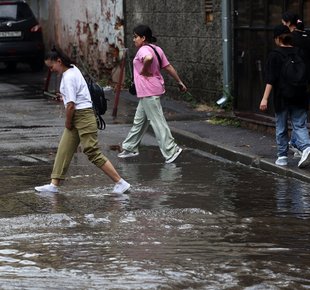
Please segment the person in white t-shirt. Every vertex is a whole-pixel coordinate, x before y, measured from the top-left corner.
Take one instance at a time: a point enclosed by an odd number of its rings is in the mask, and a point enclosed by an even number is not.
[[[113,193],[124,193],[130,188],[130,184],[120,177],[110,161],[103,155],[98,146],[97,124],[94,112],[92,108],[92,103],[90,93],[86,81],[78,68],[71,63],[70,59],[59,50],[54,48],[46,55],[45,63],[52,72],[62,74],[60,86],[60,95],[64,103],[65,109],[65,128],[61,139],[58,148],[51,177],[51,183],[42,186],[34,187],[37,192],[58,192],[58,187],[61,180],[64,180],[72,158],[80,143],[83,147],[83,151],[91,162],[99,168],[115,182]]]
[[[165,54],[161,48],[153,44],[157,39],[152,34],[152,30],[146,25],[138,25],[133,29],[134,35],[133,37],[135,46],[138,50],[133,61],[134,75],[134,81],[139,102],[136,111],[132,127],[126,138],[122,144],[123,151],[117,155],[121,158],[133,157],[139,155],[138,147],[149,125],[151,125],[153,129],[162,154],[165,159],[165,163],[172,163],[180,154],[182,150],[175,142],[164,116],[160,100],[160,96],[165,93],[164,80],[159,70],[164,69],[169,75],[175,79],[181,91],[184,92],[188,89],[181,80],[173,66],[169,62]]]

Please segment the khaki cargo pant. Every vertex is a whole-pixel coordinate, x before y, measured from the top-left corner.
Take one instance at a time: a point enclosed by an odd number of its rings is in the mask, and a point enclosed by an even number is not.
[[[73,129],[69,130],[65,128],[59,144],[56,156],[52,173],[50,178],[57,179],[64,179],[74,154],[76,152],[79,145],[81,143],[83,149],[83,153],[85,153],[90,161],[91,162],[98,167],[102,167],[108,159],[103,155],[98,146],[98,139],[96,119],[94,113],[92,109],[82,109],[75,111],[73,119]]]
[[[152,126],[154,132],[162,154],[166,160],[173,156],[177,149],[177,145],[175,142],[164,116],[159,96],[154,96],[150,97],[146,97],[140,99],[137,107],[132,127],[122,144],[122,148],[129,151],[133,152],[138,152],[138,147],[141,141],[143,136],[150,125]]]

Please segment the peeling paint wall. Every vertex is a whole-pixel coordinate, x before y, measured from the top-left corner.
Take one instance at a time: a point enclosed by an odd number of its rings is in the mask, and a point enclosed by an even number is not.
[[[87,67],[90,72],[97,77],[107,76],[114,81],[118,79],[118,67],[120,56],[124,47],[124,33],[123,0],[44,0],[28,0],[30,4],[39,18],[43,27],[47,48],[51,47],[54,43],[63,49],[70,56],[77,55],[77,60],[81,60]]]

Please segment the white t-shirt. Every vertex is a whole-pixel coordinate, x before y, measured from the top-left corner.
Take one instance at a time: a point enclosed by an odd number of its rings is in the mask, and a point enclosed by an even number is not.
[[[79,69],[76,66],[72,65],[72,68],[70,68],[63,73],[60,85],[60,92],[63,97],[63,101],[65,106],[66,106],[68,102],[74,102],[76,110],[88,108],[92,108],[92,103],[90,94],[85,80]]]

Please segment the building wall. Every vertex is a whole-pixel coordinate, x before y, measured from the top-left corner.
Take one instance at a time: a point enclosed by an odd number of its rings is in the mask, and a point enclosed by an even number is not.
[[[155,0],[151,1],[129,0],[125,0],[125,41],[126,45],[129,49],[130,56],[133,57],[135,50],[132,39],[132,32],[134,26],[141,23],[149,25],[152,29],[153,33],[158,39],[158,43],[164,50],[173,66],[177,69],[181,77],[188,86],[192,95],[198,100],[202,100],[210,102],[215,102],[222,93],[222,59],[221,4],[221,0],[213,0],[213,21],[207,24],[205,12],[206,11],[205,0],[196,0],[192,1],[184,0]],[[178,94],[174,81],[166,77],[166,87],[171,93]]]
[[[75,46],[78,55],[89,68],[93,74],[102,78],[105,74],[116,82],[118,78],[120,55],[125,47],[129,48],[129,56],[133,58],[135,51],[132,40],[132,31],[134,26],[140,23],[144,23],[149,25],[158,39],[158,43],[165,51],[170,61],[178,71],[181,77],[189,87],[191,93],[197,101],[215,102],[222,94],[222,49],[221,16],[221,0],[208,1],[204,0],[155,0],[151,1],[129,0],[28,0],[34,11],[38,16],[43,27],[45,37],[46,47],[49,48],[55,43],[64,49],[67,53],[71,54]],[[179,95],[175,82],[165,75],[167,91],[175,95]],[[212,11],[213,21],[206,24],[206,2],[212,3]]]
[[[34,12],[38,17],[42,25],[47,49],[49,49],[55,43],[71,56],[77,54],[78,58],[86,65],[91,73],[100,78],[106,75],[114,80],[118,79],[119,56],[122,52],[124,48],[124,41],[123,0],[56,0],[27,0]]]

